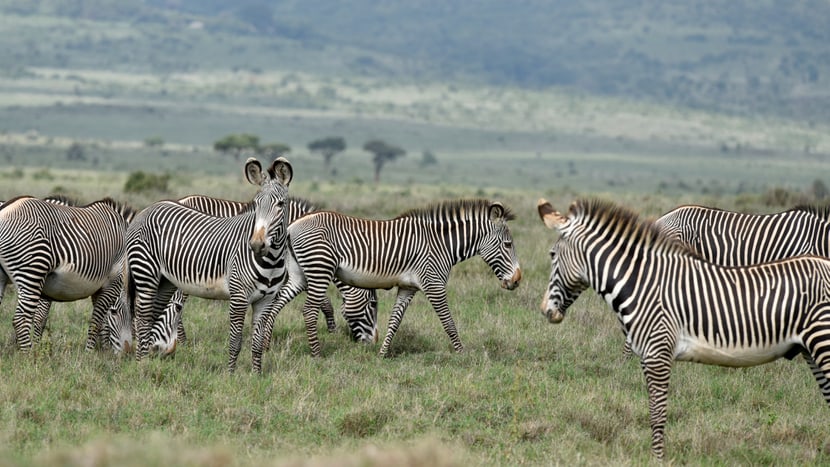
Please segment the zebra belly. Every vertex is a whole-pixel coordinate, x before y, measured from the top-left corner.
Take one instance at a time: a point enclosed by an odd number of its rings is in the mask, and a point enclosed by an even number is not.
[[[728,348],[720,347],[697,337],[687,334],[683,334],[678,337],[675,353],[675,359],[679,361],[687,361],[731,367],[744,367],[753,366],[770,362],[787,355],[795,347],[800,347],[801,343],[796,339],[790,339],[766,346],[755,346],[739,348]]]
[[[203,298],[217,300],[226,300],[230,299],[230,294],[227,282],[222,278],[198,281],[190,282],[183,282],[175,280],[175,278],[170,278],[170,281],[179,288],[186,294]]]
[[[93,278],[84,277],[78,274],[70,268],[58,268],[47,275],[42,292],[42,295],[54,301],[73,301],[89,297],[103,286],[106,283],[107,277]]]
[[[420,281],[417,275],[408,273],[400,274],[378,274],[341,266],[337,271],[336,275],[340,280],[349,285],[367,289],[390,289],[394,287],[416,288],[420,288]]]

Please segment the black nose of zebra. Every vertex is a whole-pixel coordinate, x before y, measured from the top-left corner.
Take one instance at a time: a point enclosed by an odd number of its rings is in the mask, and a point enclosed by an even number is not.
[[[502,281],[502,287],[508,290],[512,290],[516,289],[519,285],[522,277],[522,273],[519,267],[514,274],[510,279]]]

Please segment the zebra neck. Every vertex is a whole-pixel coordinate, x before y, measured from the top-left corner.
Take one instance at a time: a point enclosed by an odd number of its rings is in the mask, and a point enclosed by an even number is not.
[[[608,254],[607,250],[588,257],[587,265],[594,270],[588,273],[590,286],[609,304],[615,312],[624,315],[629,312],[636,292],[638,281],[642,279],[640,272],[647,266],[645,253],[643,250],[627,251],[624,247],[618,250],[614,248],[612,252],[623,253],[616,255]]]

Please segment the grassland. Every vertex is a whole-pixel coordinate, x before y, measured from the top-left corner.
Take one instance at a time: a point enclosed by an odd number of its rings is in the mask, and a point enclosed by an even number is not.
[[[64,193],[86,202],[109,195],[140,208],[156,200],[198,193],[244,201],[254,192],[240,177],[241,161],[211,151],[212,142],[229,133],[246,132],[289,144],[296,175],[290,193],[346,213],[381,218],[440,199],[480,196],[503,200],[519,214],[512,228],[526,279],[517,291],[503,291],[480,259],[455,268],[450,284],[450,304],[467,350],[456,356],[424,297],[416,297],[393,344],[392,359],[378,359],[376,347],[351,344],[341,319],[339,332],[322,335],[324,358],[310,359],[298,310],[299,300],[281,314],[261,378],[252,374],[246,352],[235,375],[226,374],[227,304],[193,299],[184,311],[191,341],[171,360],[134,361],[82,350],[89,303],[55,304],[44,341],[28,356],[15,351],[10,323],[16,295],[10,289],[0,308],[0,465],[329,465],[459,465],[644,464],[650,462],[646,391],[638,363],[621,358],[622,336],[608,306],[588,291],[561,326],[547,325],[537,310],[548,276],[547,250],[554,239],[536,218],[535,202],[541,195],[564,207],[577,195],[616,199],[649,216],[685,202],[752,211],[771,211],[814,196],[815,181],[825,183],[830,146],[827,124],[745,113],[740,117],[628,99],[592,96],[559,89],[523,89],[375,74],[343,73],[344,63],[360,59],[366,52],[328,46],[297,51],[289,40],[231,36],[156,24],[108,22],[9,14],[0,19],[9,46],[0,51],[0,62],[16,64],[0,71],[0,198]],[[672,379],[666,449],[670,462],[680,464],[827,464],[830,460],[825,405],[806,364],[799,359],[739,370],[679,364]],[[408,155],[384,168],[380,185],[371,184],[370,155],[359,148],[372,137],[405,147]],[[336,174],[325,172],[321,158],[304,150],[310,140],[331,135],[345,136],[349,148],[334,160]],[[138,170],[171,174],[168,190],[135,194],[123,192],[126,176]],[[382,333],[395,296],[380,292]],[[67,160],[67,148],[81,143],[86,160]],[[420,152],[434,151],[439,164],[422,167]],[[159,148],[144,145],[148,137],[164,140]]]
[[[622,335],[608,306],[588,290],[560,326],[548,325],[537,310],[549,273],[547,250],[554,239],[534,213],[535,198],[543,194],[560,207],[569,202],[574,193],[552,189],[544,193],[521,189],[479,192],[475,187],[448,188],[317,184],[305,181],[292,186],[292,192],[346,212],[384,217],[437,198],[482,195],[502,199],[519,214],[511,227],[526,277],[518,290],[504,292],[480,258],[463,263],[454,270],[449,287],[449,301],[466,348],[462,354],[453,353],[438,320],[421,294],[415,298],[393,343],[391,359],[379,359],[377,347],[351,343],[341,318],[336,334],[322,332],[323,358],[310,358],[297,301],[284,310],[276,324],[273,350],[265,356],[263,376],[252,375],[247,351],[243,353],[237,374],[227,375],[227,303],[192,299],[184,312],[190,340],[171,360],[122,360],[107,353],[82,351],[90,304],[82,302],[55,305],[44,340],[27,356],[15,351],[9,323],[15,296],[11,291],[0,308],[5,326],[0,344],[0,398],[6,402],[0,414],[0,456],[13,465],[263,465],[459,465],[642,464],[650,462],[646,390],[638,362],[622,358]],[[668,459],[677,464],[821,464],[830,462],[824,403],[805,362],[798,359],[740,370],[678,363],[673,374],[667,435]],[[666,196],[629,194],[615,197],[651,216],[685,200]],[[193,186],[220,191],[229,198],[242,199],[250,193],[240,186],[223,187],[211,178],[192,180]],[[395,295],[381,291],[379,316],[382,334]],[[79,187],[88,186],[90,174],[79,174]]]

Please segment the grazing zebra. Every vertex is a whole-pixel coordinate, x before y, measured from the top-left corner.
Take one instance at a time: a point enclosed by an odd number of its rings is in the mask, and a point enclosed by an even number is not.
[[[437,314],[456,351],[461,351],[463,347],[448,307],[446,287],[452,266],[477,254],[483,258],[502,282],[502,287],[512,290],[517,287],[521,278],[521,271],[507,223],[515,216],[501,204],[483,200],[458,200],[410,211],[390,220],[381,221],[356,218],[333,212],[319,212],[308,215],[288,226],[290,277],[265,316],[255,327],[252,348],[254,371],[261,371],[261,356],[270,339],[274,318],[287,303],[303,290],[308,290],[303,312],[312,356],[320,356],[320,345],[317,338],[315,310],[323,298],[329,283],[335,278],[353,286],[376,289],[398,287],[397,299],[390,317],[387,334],[379,352],[385,357],[406,309],[417,290],[423,291]]]
[[[230,301],[230,321],[228,370],[234,371],[241,345],[243,325],[248,304],[252,305],[255,321],[283,283],[286,272],[284,255],[286,246],[284,204],[293,173],[291,164],[280,156],[264,171],[256,158],[249,158],[243,169],[249,183],[260,186],[248,209],[233,217],[215,217],[172,201],[159,201],[142,210],[129,226],[127,234],[127,266],[125,270],[127,290],[131,298],[137,341],[136,358],[140,360],[149,352],[152,322],[160,316],[177,288],[190,295]]]
[[[633,351],[640,357],[647,384],[653,452],[658,458],[663,458],[668,386],[673,360],[737,367],[753,366],[804,352],[826,401],[830,401],[830,260],[814,256],[803,256],[753,266],[725,267],[707,261],[685,246],[662,233],[653,223],[639,220],[635,213],[607,202],[592,200],[577,200],[566,214],[558,213],[546,200],[539,200],[538,212],[546,226],[560,233],[550,252],[552,269],[546,294],[542,302],[542,312],[552,324],[562,322],[568,308],[586,287],[591,287],[612,307],[623,326]]]
[[[18,348],[27,352],[42,333],[52,301],[73,301],[90,297],[94,305],[85,349],[92,350],[100,337],[104,336],[108,309],[115,305],[121,289],[121,273],[127,225],[134,214],[134,210],[109,198],[96,201],[84,206],[78,206],[65,197],[52,197],[43,200],[28,196],[21,196],[5,202],[0,209],[0,299],[10,278],[18,289],[18,300],[13,321]]]
[[[342,284],[337,284],[345,300],[340,312],[347,318],[354,341],[372,342],[376,336],[377,301],[375,291],[355,288]],[[163,355],[172,355],[175,351],[178,340],[184,341],[184,329],[181,319],[181,311],[188,296],[177,290],[160,318],[155,321],[151,333],[151,352]],[[227,200],[198,195],[192,195],[178,200],[181,204],[217,217],[229,217],[240,214],[249,207],[248,203]],[[316,206],[308,200],[289,196],[284,206],[286,222],[290,224],[304,215],[316,210]],[[333,309],[330,300],[326,297],[321,306],[329,332],[334,332],[336,328]]]
[[[695,205],[687,205],[676,208],[657,219],[655,223],[666,235],[685,244],[709,261],[726,266],[743,266],[773,261],[806,254],[830,257],[830,224],[821,208],[802,206],[778,213],[761,215],[747,214]]]

